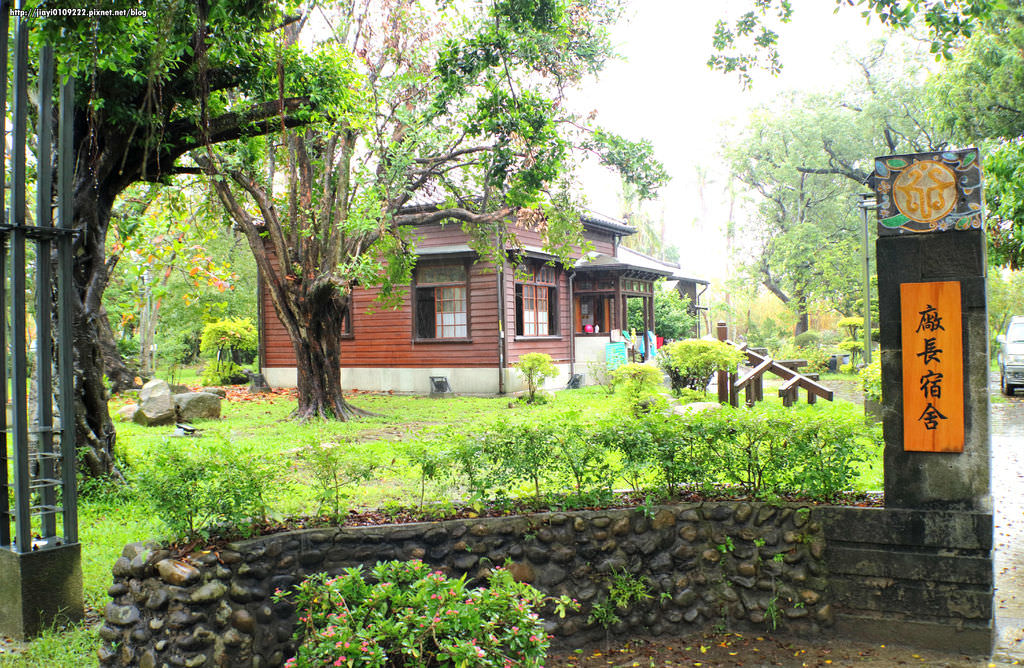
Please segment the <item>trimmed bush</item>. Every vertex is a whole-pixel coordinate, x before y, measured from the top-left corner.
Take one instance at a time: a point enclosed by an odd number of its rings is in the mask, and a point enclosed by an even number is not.
[[[550,355],[543,353],[526,353],[520,357],[519,362],[514,366],[527,384],[528,392],[528,403],[534,403],[536,399],[536,393],[547,379],[556,377],[559,373],[558,369],[553,363]]]
[[[677,392],[685,388],[705,392],[713,374],[717,371],[735,372],[739,364],[747,358],[743,353],[725,342],[693,339],[688,339],[666,345],[661,350],[658,358],[660,367],[668,373],[673,391]]]
[[[860,371],[859,376],[862,390],[866,398],[877,402],[881,402],[881,366],[880,359],[877,359],[870,364],[866,366]]]
[[[616,388],[623,388],[624,398],[632,413],[649,412],[657,403],[657,392],[663,379],[663,375],[659,368],[647,364],[632,363],[619,366],[611,372],[612,380]]]
[[[208,323],[204,326],[199,348],[203,355],[214,358],[204,369],[201,380],[205,385],[219,385],[240,383],[246,380],[237,361],[240,355],[255,352],[258,344],[258,336],[256,328],[250,320],[242,318],[229,318]]]

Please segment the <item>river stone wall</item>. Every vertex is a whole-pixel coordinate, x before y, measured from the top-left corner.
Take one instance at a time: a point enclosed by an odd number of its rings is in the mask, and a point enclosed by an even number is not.
[[[847,531],[847,525],[833,520],[837,508],[785,506],[750,503],[708,503],[597,511],[585,511],[388,526],[314,529],[267,536],[178,559],[155,544],[129,544],[115,565],[98,655],[102,666],[253,666],[280,666],[293,652],[294,608],[285,601],[273,602],[272,595],[310,574],[391,559],[420,559],[455,577],[465,574],[472,584],[485,584],[490,569],[507,561],[514,576],[554,596],[566,594],[580,601],[583,609],[562,619],[542,611],[557,644],[573,646],[604,635],[602,627],[586,622],[593,605],[605,597],[613,572],[629,571],[647,580],[653,598],[619,614],[624,620],[611,629],[615,635],[682,634],[721,624],[734,629],[764,628],[773,621],[790,633],[831,632],[837,611],[828,575],[830,533]],[[957,612],[958,592],[942,590],[928,601],[963,626],[963,615]],[[985,623],[968,609],[969,624]],[[843,602],[851,598],[848,588],[839,594]]]

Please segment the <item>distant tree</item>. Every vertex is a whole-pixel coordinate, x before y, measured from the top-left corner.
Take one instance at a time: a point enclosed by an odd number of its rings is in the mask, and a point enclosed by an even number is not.
[[[681,296],[676,289],[667,287],[662,281],[655,285],[654,296],[654,304],[655,334],[666,339],[683,339],[693,335],[696,322],[696,317],[689,312],[690,300]],[[628,303],[628,319],[629,327],[639,332],[644,331],[642,305],[640,300],[630,299]]]
[[[731,22],[723,18],[716,23],[712,40],[714,52],[708,61],[709,67],[727,73],[735,73],[745,87],[752,84],[752,72],[764,69],[776,75],[783,66],[778,50],[779,30],[792,19],[793,9],[791,0],[749,0],[749,11],[744,12]],[[954,2],[936,2],[932,0],[835,0],[837,11],[843,7],[860,7],[861,16],[878,19],[882,24],[896,30],[902,30],[923,23],[931,37],[930,51],[938,57],[952,58],[955,47],[963,39],[971,36],[980,22],[992,15],[994,11],[1008,5],[1000,0],[961,0]]]
[[[813,301],[824,301],[844,315],[852,313],[861,289],[860,265],[850,259],[860,255],[860,220],[854,208],[853,194],[863,192],[876,155],[934,150],[944,146],[926,120],[925,99],[913,58],[905,71],[888,69],[885,63],[886,47],[880,44],[869,56],[857,60],[863,76],[846,90],[833,94],[787,97],[784,107],[756,111],[745,129],[733,135],[726,149],[733,177],[754,193],[755,223],[738,237],[747,241],[738,251],[744,274],[763,285],[791,309],[797,317],[794,335],[807,331],[809,308]]]
[[[679,249],[673,245],[668,244],[665,238],[666,223],[663,208],[658,214],[652,214],[649,208],[639,196],[637,187],[623,179],[622,188],[622,207],[621,216],[626,223],[636,229],[636,233],[624,237],[621,243],[626,247],[662,261],[677,262],[679,258]]]

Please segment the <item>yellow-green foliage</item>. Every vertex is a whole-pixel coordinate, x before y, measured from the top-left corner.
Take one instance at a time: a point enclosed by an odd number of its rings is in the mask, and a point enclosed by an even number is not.
[[[514,366],[527,384],[528,388],[528,402],[533,403],[537,391],[548,378],[552,378],[558,375],[558,369],[553,363],[550,355],[543,353],[526,353],[520,357],[520,361]]]
[[[226,350],[246,351],[250,352],[256,350],[258,339],[257,330],[251,321],[245,318],[229,318],[208,323],[204,326],[200,343],[200,351],[205,354],[216,354]]]
[[[694,339],[687,339],[663,346],[659,354],[659,364],[669,375],[673,390],[678,391],[685,388],[704,392],[713,373],[717,371],[735,372],[740,364],[745,358],[745,354],[725,342]]]

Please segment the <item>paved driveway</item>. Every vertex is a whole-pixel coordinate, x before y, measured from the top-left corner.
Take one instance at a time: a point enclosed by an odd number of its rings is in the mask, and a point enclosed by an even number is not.
[[[1009,662],[1016,660],[1024,664],[1024,396],[1020,392],[1016,398],[991,404],[992,459],[992,483],[995,512],[995,596],[997,641],[994,658]],[[999,397],[998,382],[996,377],[993,398]]]

